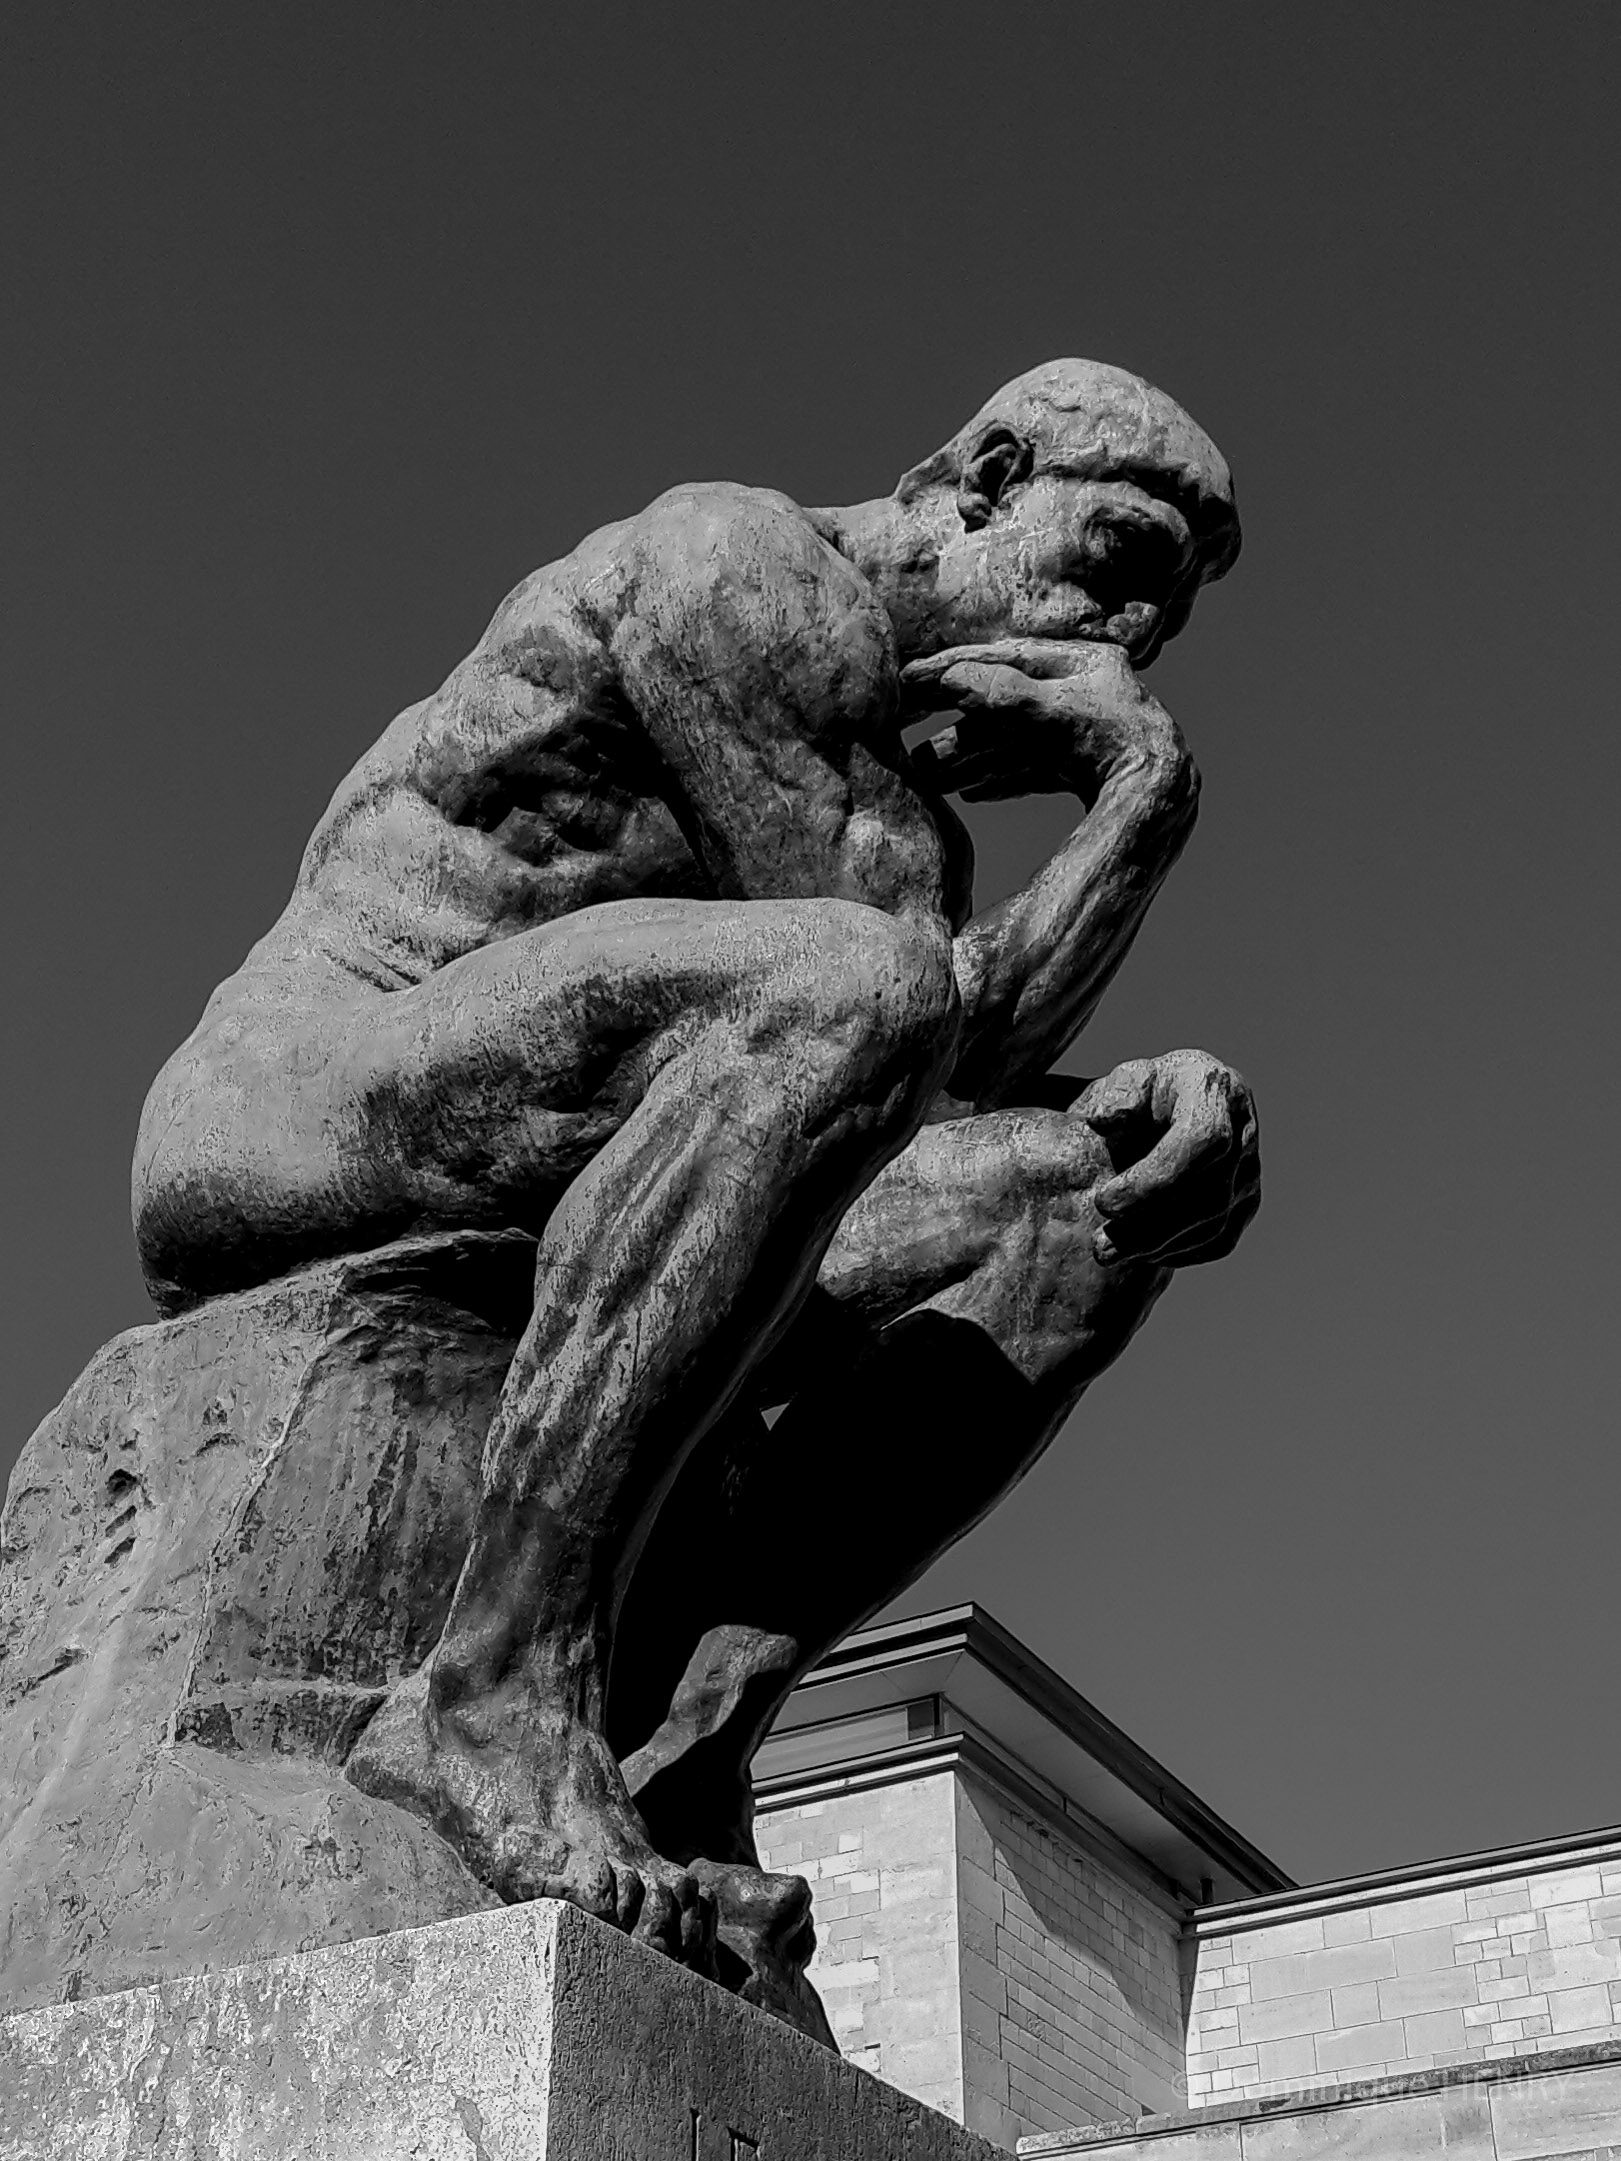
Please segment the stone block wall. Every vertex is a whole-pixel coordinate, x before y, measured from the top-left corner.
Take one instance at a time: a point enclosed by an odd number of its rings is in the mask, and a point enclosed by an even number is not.
[[[970,2128],[1011,2147],[1017,2137],[1088,2121],[1109,2121],[1182,2106],[1183,2024],[1178,1967],[1179,1920],[1055,1829],[973,1777],[958,1783],[956,1799],[964,2035]]]
[[[1189,2105],[1280,2095],[1319,2084],[1621,2041],[1621,1841],[1607,1840],[1584,1849],[1515,1856],[1431,1872],[1405,1886],[1345,1887],[1267,1904],[1248,1918],[1240,1907],[1200,1919],[1187,2046]]]
[[[755,1827],[766,1866],[805,1875],[813,1885],[818,1951],[811,1971],[845,2056],[1005,2147],[1032,2133],[1180,2106],[1183,2026],[1178,1971],[1179,1918],[1107,1867],[1050,1821],[1016,1805],[1001,1789],[953,1764],[914,1778],[762,1809]]]
[[[802,1875],[811,1882],[818,1950],[810,1971],[845,2057],[961,2123],[965,2115],[961,1993],[957,1944],[956,1831],[952,1775],[937,1773],[760,1811],[755,1825],[759,1849],[767,1869]]]
[[[1400,2076],[1348,2081],[1318,2092],[1277,2099],[1217,2103],[1198,2111],[1109,2126],[1087,2126],[1021,2143],[1023,2161],[1197,2161],[1611,2161],[1621,2150],[1621,2049],[1612,2043],[1557,2051],[1516,2061],[1477,2062]]]

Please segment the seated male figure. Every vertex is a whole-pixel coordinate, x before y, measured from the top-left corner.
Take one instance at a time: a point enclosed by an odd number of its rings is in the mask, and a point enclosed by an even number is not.
[[[504,1897],[564,1896],[701,1966],[714,1930],[779,1942],[803,1911],[802,1889],[754,1870],[742,1794],[752,1740],[799,1670],[978,1517],[1041,1449],[1090,1377],[1124,1344],[1175,1267],[1228,1249],[1256,1204],[1255,1119],[1241,1081],[1201,1053],[1143,1061],[1085,1089],[1047,1078],[1096,1005],[1192,825],[1198,782],[1180,734],[1137,677],[1238,545],[1229,476],[1215,447],[1167,397],[1117,370],[1064,361],[1019,379],[887,498],[831,512],[741,485],[677,488],[523,582],[437,694],[401,715],[340,787],[308,846],[293,898],[154,1085],[135,1158],[137,1236],[154,1295],[170,1310],[414,1230],[518,1224],[539,1235],[534,1308],[488,1439],[476,1531],[439,1648],[382,1709],[349,1763],[356,1782],[425,1816]],[[811,1435],[839,1390],[892,1407],[928,1377],[942,1329],[1008,1411],[983,1461],[825,1585],[784,1547],[788,1420]],[[1073,838],[1022,893],[970,921],[971,851],[946,797],[1062,790],[1086,806]],[[920,1464],[918,1430],[867,1420],[872,1465],[901,1504]],[[909,754],[902,724],[931,709],[958,712],[956,730]],[[617,1761],[631,1769],[669,1835],[655,1840]],[[796,1397],[768,1444],[758,1405]]]

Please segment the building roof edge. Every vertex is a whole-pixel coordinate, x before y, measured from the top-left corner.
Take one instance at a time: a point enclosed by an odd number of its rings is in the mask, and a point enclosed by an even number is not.
[[[1281,1896],[1298,1890],[1295,1881],[1207,1805],[1118,1726],[977,1603],[971,1601],[859,1630],[839,1643],[799,1684],[807,1693],[820,1684],[939,1657],[965,1654],[976,1660],[1233,1877],[1257,1896]]]

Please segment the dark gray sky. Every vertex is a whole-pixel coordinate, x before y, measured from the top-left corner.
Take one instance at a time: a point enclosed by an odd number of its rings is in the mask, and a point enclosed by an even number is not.
[[[824,503],[880,492],[1014,371],[1066,352],[1129,364],[1185,401],[1233,460],[1248,534],[1241,564],[1154,672],[1206,772],[1202,826],[1084,1048],[1082,1069],[1190,1042],[1228,1056],[1260,1092],[1269,1197],[1238,1256],[1185,1277],[1020,1493],[906,1602],[977,1596],[1290,1870],[1312,1877],[1621,1820],[1616,1354],[1617,504],[1616,11],[1603,5],[1367,4],[596,5],[88,6],[25,0],[11,19],[3,121],[8,1061],[0,1469],[101,1341],[146,1317],[126,1221],[127,1158],[143,1091],[214,985],[276,914],[330,789],[396,710],[440,680],[517,577],[677,479],[732,476]],[[987,896],[1056,836],[1052,804],[981,816]]]

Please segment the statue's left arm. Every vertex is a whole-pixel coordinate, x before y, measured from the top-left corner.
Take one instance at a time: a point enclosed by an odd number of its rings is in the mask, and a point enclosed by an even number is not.
[[[980,1109],[1032,1100],[1031,1090],[1088,1022],[1193,827],[1199,787],[1197,769],[1173,719],[1143,685],[1119,646],[1009,641],[1006,645],[946,653],[907,669],[906,683],[915,708],[957,709],[958,723],[914,754],[919,770],[939,786],[972,800],[1071,791],[1088,807],[1069,840],[1025,887],[971,920],[956,940],[957,973],[965,1011],[961,1047],[948,1092]]]

